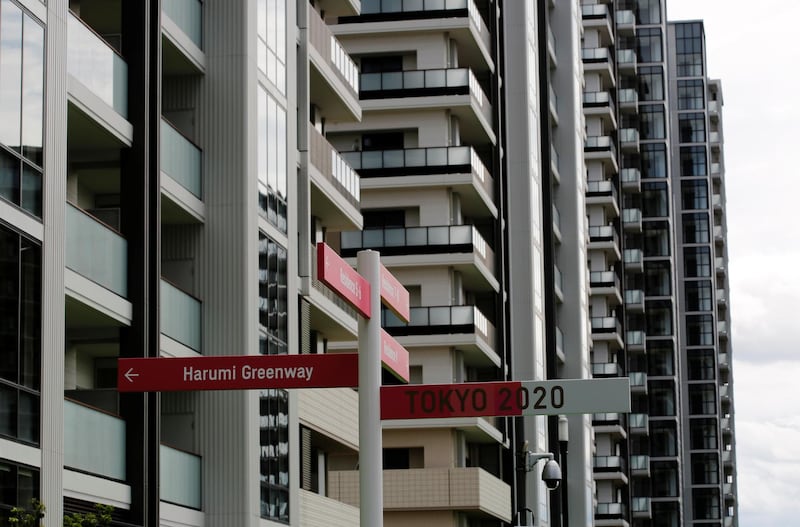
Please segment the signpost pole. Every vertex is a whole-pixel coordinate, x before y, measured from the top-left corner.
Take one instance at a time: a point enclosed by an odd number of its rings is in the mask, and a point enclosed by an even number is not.
[[[380,410],[381,370],[381,300],[380,296],[381,268],[379,252],[368,250],[358,252],[357,263],[358,272],[372,285],[370,289],[371,318],[359,317],[359,467],[360,501],[360,525],[366,527],[383,527],[382,436]]]

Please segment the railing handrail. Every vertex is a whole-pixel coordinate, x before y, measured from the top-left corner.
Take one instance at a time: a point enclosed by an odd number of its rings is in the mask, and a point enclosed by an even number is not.
[[[477,90],[480,104],[482,104],[484,98],[488,98],[482,88],[479,84],[471,68],[464,67],[462,68],[440,68],[412,69],[397,71],[364,73],[360,72],[359,77],[361,84],[359,89],[362,91],[383,91],[383,80],[384,76],[401,74],[401,78],[402,84],[400,89],[405,89],[405,81],[406,75],[411,73],[446,72],[450,72],[463,71],[467,73],[467,79],[466,83],[456,83],[449,86],[447,76],[445,76],[445,84],[442,86],[426,86],[427,77],[423,74],[423,84],[422,88],[441,88],[466,87],[471,90]],[[381,87],[377,89],[373,90],[363,88],[363,78],[368,75],[373,76],[380,75],[381,81]]]
[[[164,283],[170,286],[179,292],[184,294],[189,297],[197,301],[197,302],[201,304],[204,302],[200,298],[180,287],[173,282],[169,280],[162,275],[160,278]]]
[[[449,153],[452,151],[467,150],[472,154],[476,154],[475,150],[472,146],[466,145],[458,145],[456,146],[439,146],[423,147],[403,148],[372,150],[363,150],[341,151],[339,152],[348,163],[351,158],[358,158],[361,163],[364,157],[380,153],[383,162],[383,158],[387,153],[402,152],[404,163],[401,167],[408,167],[409,165],[405,164],[407,156],[412,152],[423,151],[426,153],[426,164],[427,162],[427,151],[447,150],[448,154],[448,165],[410,165],[413,166],[450,166],[450,158]],[[487,170],[485,165],[479,157],[470,155],[470,164],[478,163],[480,168]],[[377,169],[386,168],[383,164],[379,167],[370,167],[366,169]],[[363,167],[352,167],[357,170],[363,170]],[[393,169],[399,167],[389,167]]]
[[[202,455],[198,453],[194,452],[178,447],[172,445],[164,442],[165,441],[160,441],[160,446],[168,448],[172,450],[186,454],[202,459]]]
[[[124,240],[127,241],[123,234],[119,231],[88,212],[84,209],[75,204],[68,200],[67,200],[66,204],[82,214],[86,216],[103,227],[115,234]]]
[[[64,400],[74,404],[108,416],[118,420],[124,422],[124,419],[119,415],[106,410],[72,398],[64,396]],[[87,392],[91,392],[96,390],[86,390]]]
[[[162,114],[161,120],[176,132],[184,139],[193,146],[199,151],[202,152],[202,148],[190,138],[181,130],[167,118]]]
[[[76,13],[72,10],[68,9],[69,14],[73,17],[97,38],[101,42],[107,47],[116,55],[124,61],[125,60],[124,56],[120,53],[112,46],[97,32],[90,26]]]

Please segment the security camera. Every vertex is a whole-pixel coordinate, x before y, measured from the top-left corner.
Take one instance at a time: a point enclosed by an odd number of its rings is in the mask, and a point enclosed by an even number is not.
[[[558,488],[562,479],[562,473],[559,464],[554,460],[550,460],[546,462],[542,471],[542,479],[549,490],[554,490]]]

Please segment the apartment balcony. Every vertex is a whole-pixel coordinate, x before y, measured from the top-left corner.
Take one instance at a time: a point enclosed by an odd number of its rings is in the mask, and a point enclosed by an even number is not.
[[[647,435],[649,432],[649,422],[648,415],[643,413],[631,413],[628,417],[628,431],[632,434],[643,434]]]
[[[610,128],[616,128],[616,111],[613,99],[609,91],[599,91],[595,92],[583,92],[583,112],[586,117],[594,116],[601,118],[606,125]]]
[[[623,190],[635,192],[640,192],[641,188],[641,171],[637,168],[624,168],[620,170],[620,179]]]
[[[726,502],[729,503],[735,502],[736,498],[733,489],[733,483],[723,483],[723,495]]]
[[[452,146],[386,150],[341,152],[343,159],[359,173],[362,191],[381,190],[413,187],[422,189],[428,187],[450,187],[460,195],[463,213],[471,217],[497,217],[497,208],[494,201],[495,191],[495,184],[490,172],[474,149],[469,146]]]
[[[110,480],[122,481],[126,479],[126,422],[116,416],[65,398],[64,403],[64,467]]]
[[[304,296],[308,299],[310,306],[310,327],[330,340],[339,341],[356,340],[358,329],[358,317],[356,311],[337,294],[318,280],[318,274],[316,252],[315,246],[310,246],[311,256],[312,274],[310,282],[304,282],[301,286]]]
[[[721,140],[720,133],[716,131],[710,131],[709,134],[709,142],[712,150],[719,150]]]
[[[68,315],[79,317],[85,326],[90,317],[96,319],[98,325],[130,325],[132,315],[132,306],[127,300],[127,241],[118,233],[79,208],[67,203],[66,212],[65,275]]]
[[[161,303],[160,318],[161,341],[160,347],[163,354],[175,356],[191,356],[202,351],[202,302],[188,293],[181,290],[162,278],[160,285],[160,299]]]
[[[609,180],[601,181],[587,181],[586,204],[591,205],[603,206],[607,211],[609,216],[615,217],[619,215],[618,197],[617,190],[613,182]]]
[[[626,231],[640,233],[642,232],[642,211],[638,208],[625,208],[622,212],[623,227]]]
[[[636,32],[636,25],[634,13],[632,10],[617,10],[615,14],[615,21],[618,34],[623,36],[630,37],[635,36]]]
[[[556,299],[559,303],[563,303],[564,299],[563,290],[563,277],[561,272],[557,265],[553,265],[554,279],[554,291]]]
[[[624,249],[623,254],[623,261],[626,270],[637,272],[643,272],[643,251],[640,249]]]
[[[601,40],[607,43],[612,44],[614,40],[613,22],[607,5],[603,4],[596,4],[592,5],[581,5],[582,22],[584,29],[593,29],[599,32]]]
[[[734,525],[734,517],[732,516],[724,516],[723,521],[723,527],[733,527]]]
[[[557,326],[555,330],[556,336],[556,354],[559,359],[562,363],[566,361],[566,359],[563,348],[563,339],[564,341],[563,331]]]
[[[731,392],[730,388],[728,384],[724,384],[719,387],[719,395],[721,402],[725,404],[729,404],[731,399]]]
[[[161,204],[161,213],[162,223],[169,224],[202,223],[205,217],[205,207],[203,197],[202,151],[163,117],[160,124],[161,186],[162,199]]]
[[[615,85],[614,66],[614,59],[609,47],[598,47],[596,48],[583,48],[581,55],[585,73],[596,73],[601,75],[604,81],[604,85]]]
[[[68,78],[67,89],[70,105],[68,112],[71,129],[80,128],[82,134],[91,134],[93,129],[102,129],[120,143],[129,147],[132,142],[133,132],[132,127],[127,120],[128,104],[127,63],[109,44],[74,14],[70,11],[67,22],[67,66]]]
[[[618,167],[616,155],[616,144],[614,140],[611,136],[587,136],[584,148],[584,153],[586,161],[597,160],[609,163],[614,172],[618,172]]]
[[[726,321],[718,321],[717,325],[718,335],[718,336],[720,340],[727,340],[728,338],[728,326]]]
[[[308,389],[298,390],[298,413],[301,424],[319,432],[340,445],[355,452],[358,448],[359,441],[358,432],[358,392],[350,388],[327,388],[325,389]]]
[[[469,225],[440,226],[373,229],[356,232],[341,232],[341,248],[343,257],[354,257],[360,249],[373,249],[381,252],[383,262],[388,267],[411,267],[448,266],[461,273],[465,287],[470,290],[489,291],[499,291],[499,285],[495,276],[495,256],[492,249],[474,226]]]
[[[716,299],[718,308],[723,309],[727,306],[727,291],[724,289],[716,289]]]
[[[511,489],[506,483],[480,468],[431,468],[383,471],[384,510],[401,512],[405,511],[448,510],[479,513],[487,519],[497,519],[507,522],[511,522]],[[358,471],[333,471],[328,474],[329,497],[353,506],[359,506]]]
[[[644,302],[645,296],[643,290],[626,290],[624,294],[625,305],[628,312],[644,312]]]
[[[325,227],[332,229],[362,229],[363,220],[360,211],[360,178],[356,172],[315,128],[309,127],[308,171],[311,177],[311,204],[312,214],[319,219]]]
[[[324,109],[327,118],[338,121],[361,121],[361,109],[358,92],[359,73],[356,65],[316,10],[309,6],[307,10],[308,55],[311,66],[309,73],[310,96],[312,104]]]
[[[627,509],[626,504],[614,502],[601,502],[596,504],[595,511],[595,520],[594,525],[600,527],[628,527],[628,522],[626,521],[627,513]]]
[[[359,508],[307,490],[299,489],[299,502],[300,518],[299,525],[306,527],[351,527],[359,524]]]
[[[624,418],[625,414],[617,413],[594,413],[592,416],[592,425],[596,434],[601,434],[613,436],[622,439],[628,438],[624,427],[625,422]]]
[[[652,514],[651,499],[648,497],[632,497],[631,502],[631,507],[632,517],[635,519],[652,519]]]
[[[624,458],[620,456],[594,456],[593,461],[593,474],[596,481],[600,480],[605,481],[616,481],[625,484],[629,483],[626,474],[626,462]]]
[[[721,456],[722,461],[725,466],[729,467],[733,466],[734,462],[734,458],[733,453],[731,450],[723,450]]]
[[[635,51],[632,49],[617,49],[617,62],[620,72],[635,73],[637,65],[637,59]]]
[[[618,305],[622,303],[621,290],[619,276],[613,271],[592,271],[590,274],[590,284],[591,290],[590,294],[593,296],[607,296],[610,301],[610,305]]]
[[[633,477],[650,477],[650,457],[647,455],[632,455],[630,458],[630,472]]]
[[[188,508],[198,510],[202,510],[202,458],[198,455],[180,450],[161,444],[160,448],[159,487],[161,501]]]
[[[621,111],[627,113],[636,113],[638,110],[638,92],[634,89],[627,88],[627,89],[618,89],[618,97],[617,101]]]
[[[724,276],[726,273],[726,265],[723,257],[716,257],[715,260],[715,266],[716,274],[720,276]]]
[[[474,0],[363,0],[359,16],[339,17],[335,30],[337,34],[351,34],[356,35],[398,33],[410,31],[446,31],[458,46],[459,61],[463,64],[480,64],[489,69],[495,69],[491,56],[492,44],[492,34],[482,17]]]
[[[553,120],[553,123],[557,124],[559,119],[558,108],[558,96],[556,92],[553,88],[552,83],[548,83],[548,108],[551,116]]]
[[[410,321],[406,324],[390,311],[383,310],[381,324],[389,334],[397,338],[400,343],[407,348],[438,346],[454,346],[464,354],[464,359],[467,364],[486,367],[491,366],[499,367],[501,363],[500,357],[496,352],[496,329],[476,306],[444,306],[414,307],[410,308]]]
[[[552,175],[555,182],[560,183],[560,157],[557,150],[551,142],[550,149],[550,170]]]
[[[715,122],[718,121],[720,113],[720,106],[719,101],[715,100],[708,100],[708,113],[711,120]]]
[[[205,69],[205,56],[203,50],[203,2],[199,0],[163,0],[161,21],[162,33],[162,72],[166,75],[181,75],[203,73]]]
[[[629,375],[631,391],[632,393],[641,394],[647,394],[648,390],[648,377],[646,372],[630,372]]]
[[[606,226],[589,226],[589,240],[588,249],[593,250],[604,251],[609,255],[614,257],[618,260],[620,258],[618,234],[613,226],[610,225]]]
[[[639,143],[640,139],[639,131],[634,128],[624,128],[619,130],[619,139],[622,152],[631,152],[638,153],[640,149]]]
[[[720,370],[728,372],[730,367],[729,357],[727,353],[722,352],[718,354],[717,359]]]
[[[623,375],[622,367],[616,362],[610,363],[592,363],[592,373],[594,378],[600,378],[619,377]]]
[[[726,435],[730,436],[732,433],[731,423],[731,419],[728,417],[724,417],[720,419],[720,427],[723,434]]]
[[[461,140],[468,144],[494,143],[497,139],[493,129],[492,104],[471,69],[465,68],[410,70],[394,72],[364,73],[360,74],[360,97],[363,110],[409,111],[416,109],[430,110],[435,109],[448,110],[459,119],[461,127]]]
[[[715,181],[719,181],[721,179],[722,175],[721,164],[717,162],[712,162],[710,166],[710,170],[712,177]]]
[[[616,317],[605,316],[607,317],[591,317],[591,334],[593,342],[602,342],[614,343],[619,348],[623,348],[622,336],[622,325]]]
[[[636,330],[631,331],[626,331],[625,340],[626,350],[630,352],[644,352],[646,348],[646,336],[644,331]]]

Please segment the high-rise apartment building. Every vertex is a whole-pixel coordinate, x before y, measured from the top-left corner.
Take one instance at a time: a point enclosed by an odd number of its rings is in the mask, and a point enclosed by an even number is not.
[[[358,393],[348,389],[118,394],[116,358],[343,352],[356,350],[357,314],[317,280],[315,246],[324,240],[352,263],[359,249],[374,248],[411,294],[411,322],[403,323],[387,310],[382,326],[410,351],[412,384],[627,376],[631,379],[632,414],[404,420],[383,422],[384,518],[386,526],[734,526],[737,522],[720,83],[707,78],[702,22],[667,23],[665,1],[339,0],[161,0],[0,0],[0,526],[12,508],[38,496],[47,507],[45,525],[59,525],[62,514],[90,510],[94,502],[113,505],[116,525],[217,526],[275,525],[344,527],[358,525]],[[562,465],[563,484],[551,492],[540,478],[546,452]]]

